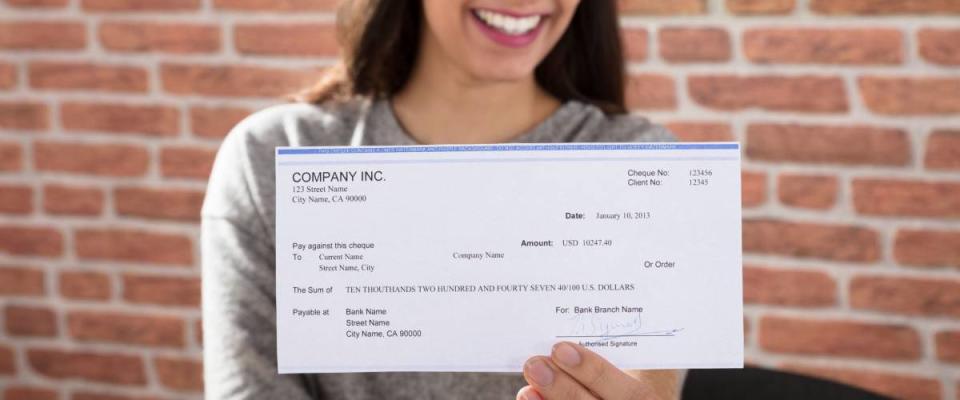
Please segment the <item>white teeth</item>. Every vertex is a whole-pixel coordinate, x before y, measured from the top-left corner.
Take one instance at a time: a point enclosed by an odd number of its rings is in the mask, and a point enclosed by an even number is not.
[[[518,36],[527,33],[538,25],[541,19],[541,15],[536,15],[520,18],[498,13],[488,10],[475,10],[475,14],[484,22],[489,26],[497,29],[506,34]]]

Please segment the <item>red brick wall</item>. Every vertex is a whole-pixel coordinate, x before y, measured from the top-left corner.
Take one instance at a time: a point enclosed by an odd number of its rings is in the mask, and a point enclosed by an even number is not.
[[[957,399],[960,381],[960,0],[635,0],[622,2],[632,81],[628,97],[632,108],[672,127],[684,140],[737,140],[745,145],[744,201],[745,292],[748,360],[754,363],[830,377],[902,398]],[[207,173],[220,139],[237,120],[315,78],[318,67],[329,64],[338,54],[331,30],[333,0],[0,0],[0,391],[3,399],[196,398],[202,392],[197,219]]]

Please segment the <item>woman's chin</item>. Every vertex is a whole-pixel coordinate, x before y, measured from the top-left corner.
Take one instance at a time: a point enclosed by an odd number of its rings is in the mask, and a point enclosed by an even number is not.
[[[469,67],[470,74],[476,79],[482,81],[501,82],[518,81],[528,79],[532,76],[537,64],[531,62],[511,60],[499,60],[496,58],[488,58],[484,62],[471,64]]]

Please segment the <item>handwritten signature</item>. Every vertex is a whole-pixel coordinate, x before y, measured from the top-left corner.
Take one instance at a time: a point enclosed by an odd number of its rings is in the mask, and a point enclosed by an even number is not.
[[[575,338],[590,339],[598,341],[608,341],[620,338],[645,337],[668,336],[675,336],[684,329],[679,328],[660,330],[647,330],[643,327],[641,313],[628,314],[629,319],[613,318],[609,316],[600,317],[596,315],[587,315],[581,314],[572,316],[567,319],[573,324],[570,334],[557,336],[559,338]]]

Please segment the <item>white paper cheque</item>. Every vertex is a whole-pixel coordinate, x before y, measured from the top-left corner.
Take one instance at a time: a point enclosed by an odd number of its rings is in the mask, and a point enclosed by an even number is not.
[[[601,354],[620,368],[734,368],[743,366],[740,151],[738,143],[568,143],[449,146],[332,147],[281,147],[276,150],[276,278],[278,365],[279,373],[313,373],[391,371],[519,371],[530,356],[548,353],[556,341],[575,341]]]

